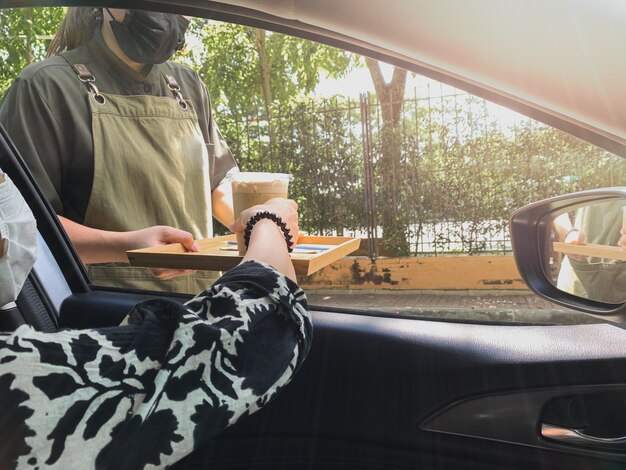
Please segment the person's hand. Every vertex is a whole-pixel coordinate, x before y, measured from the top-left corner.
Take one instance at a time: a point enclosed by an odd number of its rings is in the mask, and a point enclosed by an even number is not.
[[[618,242],[618,245],[622,247],[623,250],[626,250],[626,227],[623,227],[620,231],[621,235],[622,235]]]
[[[281,198],[273,198],[263,204],[253,206],[241,212],[233,224],[228,227],[233,233],[242,233],[248,221],[258,212],[266,210],[274,213],[280,217],[286,224],[292,237],[292,247],[296,246],[299,235],[298,216],[298,208],[297,204],[294,200]]]
[[[181,243],[188,251],[199,251],[199,246],[195,241],[191,233],[168,226],[154,226],[148,228],[137,230],[132,232],[128,232],[128,250],[151,247],[156,246],[173,243]],[[188,275],[196,271],[193,270],[182,270],[163,268],[152,268],[151,270],[154,276],[162,280]]]

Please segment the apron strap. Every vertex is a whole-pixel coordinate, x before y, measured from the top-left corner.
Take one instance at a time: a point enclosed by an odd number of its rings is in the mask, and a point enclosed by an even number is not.
[[[86,65],[74,62],[71,58],[66,56],[66,52],[62,54],[59,54],[70,66],[80,81],[86,84],[92,98],[97,104],[102,105],[106,104],[107,100],[105,96],[100,92],[95,84],[96,79]],[[166,84],[180,108],[185,111],[189,108],[189,104],[182,95],[180,86],[174,76],[170,74],[167,74],[162,71]]]
[[[186,100],[183,97],[180,91],[181,89],[178,83],[173,75],[164,74],[165,81],[168,87],[173,94],[178,104],[181,109],[186,111],[189,107]]]
[[[78,63],[74,63],[65,56],[62,53],[61,56],[70,66],[81,82],[85,83],[94,102],[100,105],[104,105],[107,101],[106,97],[102,94],[100,92],[95,84],[96,79],[86,65]]]
[[[71,66],[73,70],[81,81],[86,84],[89,90],[93,100],[100,105],[104,105],[107,101],[106,97],[100,93],[97,87],[94,82],[96,81],[94,76],[87,67],[83,64],[76,64]]]

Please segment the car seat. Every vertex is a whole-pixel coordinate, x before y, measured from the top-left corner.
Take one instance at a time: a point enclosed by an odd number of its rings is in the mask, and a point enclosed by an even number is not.
[[[59,327],[59,313],[62,302],[72,293],[61,271],[48,246],[38,232],[37,236],[38,248],[38,257],[15,303],[11,304],[0,310],[0,331],[12,331],[23,324],[29,324],[39,331],[50,332],[56,331]]]

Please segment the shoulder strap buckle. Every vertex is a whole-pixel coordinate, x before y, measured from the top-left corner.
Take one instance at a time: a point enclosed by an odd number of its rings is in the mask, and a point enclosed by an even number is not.
[[[86,83],[94,82],[95,78],[88,68],[83,64],[74,64],[72,66],[76,74],[80,80]]]
[[[164,74],[165,80],[168,87],[172,92],[179,106],[183,110],[188,110],[188,105],[182,95],[180,91],[181,89],[177,81],[174,76],[170,75]]]
[[[102,105],[106,103],[106,97],[100,93],[97,87],[94,82],[96,81],[94,76],[87,67],[83,64],[72,64],[73,69],[80,81],[85,82],[90,92],[93,93],[92,97],[96,103]]]

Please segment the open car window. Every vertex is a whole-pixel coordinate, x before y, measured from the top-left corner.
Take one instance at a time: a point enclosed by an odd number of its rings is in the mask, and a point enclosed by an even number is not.
[[[301,230],[307,235],[361,238],[360,250],[300,281],[313,305],[353,311],[471,321],[574,323],[599,321],[591,317],[545,303],[527,290],[516,270],[511,251],[508,222],[511,211],[533,201],[573,191],[626,184],[626,164],[624,159],[548,126],[454,88],[349,52],[274,32],[193,17],[187,31],[186,46],[172,58],[178,65],[171,69],[183,98],[190,100],[199,119],[209,166],[219,159],[226,163],[217,169],[178,166],[170,173],[201,174],[206,171],[213,189],[230,170],[228,153],[243,171],[291,173],[290,195],[299,205]],[[48,174],[41,186],[58,212],[79,223],[107,218],[92,211],[91,191],[97,184],[102,206],[113,206],[116,213],[139,217],[143,211],[127,212],[139,200],[109,186],[116,178],[94,178],[94,165],[78,164],[82,149],[77,144],[48,147],[59,159],[37,153],[44,144],[25,142],[16,121],[23,120],[26,131],[40,139],[55,132],[65,139],[66,115],[21,76],[20,87],[31,87],[29,100],[13,100],[0,116],[26,162],[41,162],[31,169],[37,178]],[[0,93],[5,95],[24,68],[29,65],[28,79],[44,72],[33,65],[42,59],[65,12],[61,8],[26,9],[0,11],[4,39],[0,39]],[[140,163],[131,179],[119,172],[121,184],[142,189],[131,194],[165,195],[161,201],[152,196],[141,204],[161,206],[167,198],[189,201],[207,196],[194,184],[164,188],[153,180],[149,164]],[[93,286],[194,293],[197,285],[183,281],[151,287],[127,282],[134,274],[114,267],[115,276],[108,275],[108,265],[87,262]],[[107,88],[105,76],[93,77],[103,94],[177,99],[162,75],[147,77],[144,86],[121,90]],[[103,150],[114,152],[115,133],[100,128]],[[142,146],[131,148],[137,162],[148,162],[154,156]],[[84,96],[93,91],[78,75],[67,78]],[[90,142],[93,122],[82,120],[75,127]],[[204,220],[216,236],[230,233],[220,222]],[[200,283],[210,283],[215,274],[200,275]],[[101,229],[115,230],[116,225],[105,219]],[[160,82],[161,92],[151,85]],[[99,69],[86,64],[91,73]]]

